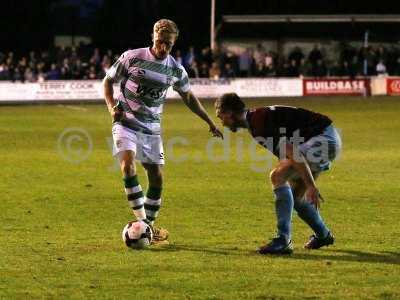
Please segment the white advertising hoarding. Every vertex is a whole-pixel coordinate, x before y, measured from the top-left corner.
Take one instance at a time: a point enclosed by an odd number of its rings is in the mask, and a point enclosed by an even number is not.
[[[78,81],[72,80],[70,81],[48,81],[40,83],[14,83],[6,82],[0,83],[0,101],[12,102],[59,101],[63,101],[74,100],[78,101],[93,100],[103,100],[103,90],[101,81],[94,81],[86,80]],[[197,97],[202,98],[215,98],[224,93],[235,92],[242,97],[259,97],[302,96],[302,79],[273,79],[243,79],[221,80],[197,79],[192,79],[191,84],[192,90]],[[167,98],[179,98],[179,96],[172,88],[168,90]],[[115,95],[119,94],[119,86],[115,84],[114,89]]]

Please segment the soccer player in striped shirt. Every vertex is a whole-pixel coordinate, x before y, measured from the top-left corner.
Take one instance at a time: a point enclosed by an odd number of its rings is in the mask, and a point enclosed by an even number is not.
[[[152,47],[129,50],[123,53],[107,73],[103,81],[105,100],[113,121],[112,131],[114,144],[114,155],[118,156],[123,177],[125,190],[128,202],[137,220],[141,220],[151,225],[153,229],[154,241],[158,242],[165,241],[168,237],[168,232],[164,229],[157,228],[152,225],[157,218],[160,208],[163,183],[162,168],[164,157],[160,126],[163,107],[168,88],[172,86],[177,91],[188,108],[206,122],[212,135],[222,138],[222,134],[208,115],[199,101],[191,91],[188,76],[185,70],[170,54],[179,34],[178,28],[173,21],[166,19],[161,19],[154,24],[152,37],[153,41]],[[148,191],[144,193],[138,179],[135,161],[140,161],[147,172],[148,182]],[[113,84],[120,81],[120,94],[116,100],[113,95]]]
[[[257,251],[262,254],[290,254],[293,250],[291,238],[291,222],[293,209],[297,211],[300,218],[310,226],[314,233],[304,247],[308,249],[317,249],[334,243],[334,237],[324,222],[319,212],[320,195],[315,182],[320,173],[329,169],[332,161],[336,158],[341,149],[341,139],[330,118],[324,115],[304,109],[287,106],[268,106],[250,110],[246,109],[244,103],[239,96],[233,93],[222,95],[215,103],[216,113],[224,125],[234,132],[241,128],[246,128],[255,139],[259,143],[273,153],[279,160],[278,165],[269,173],[275,198],[275,207],[277,219],[277,237]]]

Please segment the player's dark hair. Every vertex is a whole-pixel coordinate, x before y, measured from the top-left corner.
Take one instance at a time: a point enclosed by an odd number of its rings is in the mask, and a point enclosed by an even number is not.
[[[232,111],[234,113],[240,113],[244,112],[245,108],[245,104],[241,99],[236,93],[227,93],[225,94],[224,94],[216,100],[215,104],[215,108],[221,111],[222,112]]]

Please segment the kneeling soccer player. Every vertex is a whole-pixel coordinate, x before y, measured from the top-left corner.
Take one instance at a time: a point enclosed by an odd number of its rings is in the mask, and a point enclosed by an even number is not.
[[[314,233],[304,247],[308,249],[317,249],[334,243],[334,237],[324,222],[319,212],[320,199],[322,199],[316,186],[315,180],[320,173],[329,169],[332,161],[336,158],[341,149],[341,139],[330,118],[321,114],[300,108],[276,105],[247,110],[244,103],[236,93],[229,93],[221,96],[215,103],[217,117],[221,120],[223,125],[235,132],[240,128],[247,128],[252,136],[262,145],[278,157],[279,162],[269,175],[273,188],[277,220],[277,237],[267,244],[258,249],[259,254],[289,254],[293,252],[293,246],[291,238],[291,222],[293,208],[297,211],[299,217],[311,227]]]

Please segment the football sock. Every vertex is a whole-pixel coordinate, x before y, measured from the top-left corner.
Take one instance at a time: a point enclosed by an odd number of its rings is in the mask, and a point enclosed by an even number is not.
[[[159,212],[161,205],[161,196],[162,188],[158,188],[149,186],[149,188],[146,194],[145,203],[144,201],[144,206],[147,218],[149,220],[151,224],[153,224],[159,213]]]
[[[292,214],[294,202],[292,191],[289,185],[284,185],[274,189],[275,199],[275,207],[276,211],[277,221],[278,236],[285,237],[288,242],[291,238],[291,226]]]
[[[124,180],[125,191],[129,205],[132,209],[134,214],[138,220],[142,220],[147,222],[146,213],[145,214],[144,203],[144,195],[141,187],[138,181],[137,175],[129,177],[126,177],[122,180]]]
[[[296,199],[294,205],[295,210],[296,210],[299,217],[310,226],[315,233],[317,237],[325,237],[328,235],[329,231],[322,218],[318,210],[309,202],[303,198],[301,199]]]

